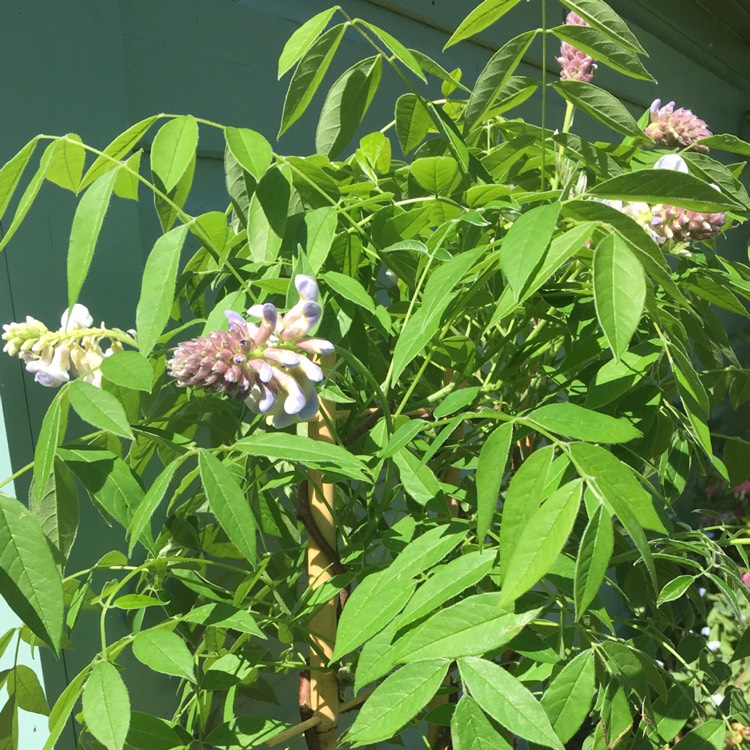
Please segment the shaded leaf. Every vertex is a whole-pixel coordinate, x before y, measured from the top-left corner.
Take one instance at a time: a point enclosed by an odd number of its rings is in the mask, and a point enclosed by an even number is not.
[[[477,537],[481,546],[489,530],[497,505],[498,495],[504,474],[509,453],[513,430],[513,423],[506,423],[495,429],[485,441],[479,455],[476,477],[477,505]]]
[[[22,504],[12,498],[0,493],[0,593],[11,608],[36,636],[46,643],[57,653],[60,647],[63,625],[63,590],[60,575],[45,537],[37,521]]]
[[[212,454],[205,450],[201,450],[199,456],[200,475],[209,504],[219,523],[229,538],[250,563],[254,564],[256,555],[256,542],[255,519],[249,505],[247,496],[238,483],[234,475]]]

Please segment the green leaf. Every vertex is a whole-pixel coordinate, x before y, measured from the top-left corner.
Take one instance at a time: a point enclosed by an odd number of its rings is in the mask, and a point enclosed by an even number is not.
[[[698,140],[697,144],[704,146],[721,150],[746,156],[750,156],[750,143],[741,139],[735,135],[731,134],[717,134]]]
[[[123,750],[130,723],[130,702],[127,690],[117,669],[109,662],[101,661],[94,664],[84,688],[82,698],[83,718],[90,733],[109,750]]]
[[[724,723],[721,719],[711,719],[688,732],[672,747],[678,750],[707,750],[707,746],[712,747],[716,750],[720,750],[724,745],[726,731]]]
[[[185,741],[167,721],[156,716],[139,712],[133,711],[131,715],[131,721],[127,737],[127,747],[136,750],[184,750]]]
[[[275,432],[253,434],[238,441],[233,447],[238,450],[251,455],[300,463],[305,466],[331,470],[356,479],[365,479],[367,470],[362,459],[340,446],[315,440],[299,435]]]
[[[594,294],[597,316],[602,329],[615,358],[619,360],[627,349],[640,321],[646,297],[646,281],[641,263],[620,237],[615,234],[606,237],[599,245],[594,253],[593,278]]]
[[[154,606],[165,606],[167,602],[151,596],[140,594],[128,594],[120,596],[112,602],[112,606],[124,610],[136,610]]]
[[[159,130],[154,138],[151,151],[151,168],[154,175],[159,178],[164,192],[168,194],[176,187],[188,170],[195,157],[198,144],[199,132],[197,120],[192,116],[188,115],[173,118],[164,124]]]
[[[337,157],[345,147],[349,144],[367,111],[378,88],[382,73],[382,59],[379,55],[360,61],[345,71],[332,86],[328,93],[320,114],[315,139],[316,151],[332,158]]]
[[[306,248],[308,261],[312,275],[316,276],[328,258],[333,242],[337,225],[337,213],[335,208],[331,206],[305,212],[304,220],[307,234]]]
[[[610,38],[614,41],[638,54],[646,55],[645,51],[627,25],[603,0],[560,0],[564,5],[574,11],[596,29]]]
[[[187,232],[187,226],[176,227],[158,238],[146,262],[142,278],[141,290],[136,312],[136,326],[139,349],[144,356],[149,354],[168,322],[174,299],[180,256]]]
[[[574,47],[593,57],[598,62],[602,62],[617,71],[630,77],[656,83],[655,79],[649,74],[633,51],[622,47],[619,43],[614,41],[594,27],[582,26],[574,24],[565,24],[548,30],[562,41],[568,42]]]
[[[75,449],[59,449],[58,455],[72,470],[84,486],[97,501],[103,510],[126,528],[130,525],[134,514],[143,501],[144,492],[134,473],[124,461],[109,451],[96,449],[79,448]]]
[[[468,102],[465,112],[465,119],[470,126],[478,122],[501,94],[504,87],[513,74],[529,46],[536,36],[538,30],[532,30],[519,35],[508,42],[495,53],[479,75]],[[474,10],[479,11],[482,6]]]
[[[63,590],[60,575],[47,541],[37,521],[22,504],[12,498],[0,493],[0,593],[11,608],[36,636],[49,645],[57,655],[60,647],[63,627]]]
[[[95,160],[82,179],[78,189],[82,190],[106,173],[112,170],[119,171],[119,161],[130,151],[134,148],[149,129],[153,123],[159,119],[160,115],[153,115],[131,126],[125,131],[114,139]]]
[[[81,694],[84,682],[87,678],[92,665],[88,665],[69,682],[58,698],[51,710],[48,723],[49,735],[42,750],[53,750],[61,734],[68,725],[70,715]]]
[[[511,9],[518,4],[519,0],[486,0],[474,8],[453,33],[443,48],[445,49],[480,32],[495,22]]]
[[[152,387],[153,371],[149,362],[142,354],[132,351],[122,351],[104,359],[101,365],[102,376],[118,386],[135,390],[150,392]]]
[[[741,205],[701,180],[691,175],[665,169],[646,169],[623,174],[600,183],[590,189],[589,193],[598,197],[634,201],[644,201],[651,204],[664,203],[701,212],[718,212],[728,210],[742,211]]]
[[[132,643],[133,654],[138,660],[151,669],[157,672],[186,679],[191,682],[195,682],[195,675],[193,665],[193,659],[190,651],[182,639],[175,633],[164,629],[153,628],[137,633]]]
[[[386,45],[396,58],[426,83],[427,80],[418,61],[412,53],[397,39],[387,32],[371,23],[364,21],[359,22],[371,31]]]
[[[500,610],[502,594],[493,592],[470,596],[447,608],[440,610],[416,626],[395,642],[393,658],[394,662],[410,662],[440,657],[451,659],[466,656],[481,655],[497,649],[509,642],[538,615],[538,609],[519,613]]]
[[[506,423],[495,429],[485,441],[479,454],[476,477],[477,505],[477,538],[481,546],[488,532],[496,510],[499,490],[504,475],[513,433],[513,423]]]
[[[328,286],[339,295],[372,313],[375,313],[375,304],[372,297],[357,279],[351,277],[345,274],[333,271],[330,271],[323,274],[323,278]]]
[[[680,575],[670,581],[664,586],[659,594],[657,601],[657,606],[661,606],[661,604],[679,599],[695,582],[695,576],[685,575]]]
[[[8,692],[13,694],[18,707],[29,712],[45,715],[49,715],[49,709],[45,695],[36,673],[29,667],[23,664],[16,664],[9,675]]]
[[[38,168],[30,180],[18,201],[13,218],[9,226],[3,226],[3,235],[0,241],[0,251],[8,244],[23,221],[37,196],[44,182],[46,172],[54,154],[55,143],[51,143],[44,151]],[[7,173],[0,172],[0,179],[8,191],[0,204],[4,211],[20,178],[24,168],[31,156],[36,141],[32,141],[3,168]]]
[[[262,716],[237,716],[215,728],[206,738],[205,742],[208,746],[217,750],[242,750],[259,747],[286,729],[290,729],[292,725],[275,719]],[[144,745],[141,750],[162,750],[149,745]],[[183,740],[175,750],[186,750]]]
[[[144,531],[149,525],[152,516],[165,496],[175,472],[181,463],[181,459],[176,459],[167,465],[153,482],[133,515],[128,528],[130,539],[127,555],[131,556],[135,546],[140,540]]]
[[[286,42],[278,61],[278,78],[281,79],[285,73],[293,67],[308,51],[315,41],[323,31],[338,8],[334,7],[325,10],[310,18],[297,29],[293,33]]]
[[[402,628],[428,614],[469,587],[476,584],[489,574],[496,559],[496,551],[485,549],[471,552],[436,568],[428,580],[418,588],[396,620],[397,627]]]
[[[464,525],[455,523],[433,528],[407,545],[388,568],[371,574],[364,579],[351,594],[341,615],[334,653],[332,659],[336,660],[349,653],[383,629],[403,608],[417,585],[411,579],[438,563],[456,546],[463,540],[466,530]]]
[[[591,650],[586,650],[569,662],[552,681],[542,696],[541,703],[557,735],[563,743],[568,743],[579,729],[588,715],[595,689],[595,659]]]
[[[477,704],[469,695],[463,695],[459,701],[451,718],[451,738],[454,750],[511,750],[511,746],[503,736],[497,731]]]
[[[474,266],[478,258],[486,253],[486,248],[479,247],[462,253],[442,265],[432,274],[425,285],[422,297],[422,304],[402,329],[393,352],[393,361],[392,382],[396,382],[407,366],[424,348],[437,332],[443,314],[455,295],[454,288]]]
[[[390,437],[382,452],[382,458],[388,458],[395,455],[400,452],[402,448],[408,446],[420,431],[424,430],[427,424],[424,420],[417,419],[406,421],[399,426]]]
[[[53,470],[56,451],[64,436],[64,426],[67,422],[68,406],[67,394],[65,390],[61,390],[55,397],[49,407],[42,422],[34,451],[33,483],[36,495],[41,497],[50,480]]]
[[[578,81],[566,80],[553,82],[553,86],[562,97],[572,104],[603,124],[619,133],[641,140],[646,138],[630,113],[618,99],[608,92],[590,83]]]
[[[510,286],[515,300],[518,301],[526,290],[528,282],[540,268],[554,231],[561,207],[560,203],[557,202],[536,207],[521,215],[512,225],[502,242],[500,250],[500,263]]]
[[[256,556],[256,543],[255,518],[250,508],[247,496],[238,483],[234,475],[212,453],[201,449],[199,456],[200,475],[210,507],[222,528],[232,542],[250,563],[254,564]]]
[[[549,493],[545,494],[554,454],[554,447],[548,446],[532,453],[521,465],[512,477],[504,499],[499,541],[501,549],[514,549],[516,545],[522,528],[527,524],[528,520]],[[500,560],[500,577],[504,577],[510,560],[504,554]]]
[[[504,572],[500,602],[500,606],[509,604],[527,591],[549,572],[566,543],[571,532],[579,509],[583,485],[579,479],[565,485],[555,492],[530,516],[525,524],[519,527],[514,547],[510,548],[500,546],[501,555],[511,558]]]
[[[427,661],[415,662],[399,669],[380,684],[365,702],[347,736],[348,741],[355,747],[387,740],[398,732],[427,704],[437,691],[448,671],[449,663],[446,659],[434,659]]]
[[[31,512],[39,522],[43,532],[53,549],[58,565],[63,569],[77,534],[79,521],[78,490],[75,480],[69,468],[61,460],[54,460],[53,470],[47,480],[47,484],[41,487],[33,483],[30,493],[29,507]]]
[[[226,604],[206,604],[191,610],[182,618],[186,621],[219,628],[235,630],[262,638],[266,637],[253,618],[249,613]]]
[[[57,140],[53,156],[46,174],[46,179],[72,192],[77,192],[82,177],[86,154],[80,136],[71,133]]]
[[[225,138],[227,147],[240,165],[257,180],[261,179],[270,165],[273,156],[273,152],[270,144],[259,132],[245,128],[226,127],[225,132]]]
[[[652,498],[635,477],[629,467],[607,451],[599,446],[583,443],[572,443],[570,447],[570,455],[580,475],[597,498],[609,511],[617,516],[630,535],[636,547],[641,554],[652,581],[656,586],[656,575],[652,556],[643,529],[652,529],[656,531],[666,533],[666,529],[654,507]]]
[[[250,201],[248,216],[247,234],[252,258],[257,262],[270,263],[276,260],[284,238],[291,194],[291,176],[288,167],[282,165],[270,169],[261,179]]]
[[[438,196],[444,196],[453,192],[461,179],[461,175],[458,162],[450,156],[436,156],[415,159],[411,165],[411,174],[422,187]]]
[[[89,270],[100,231],[108,208],[116,177],[116,172],[110,172],[97,180],[84,194],[78,204],[72,223],[67,260],[68,292],[68,308],[72,309],[77,300]]]
[[[395,122],[397,138],[404,154],[405,155],[422,142],[426,136],[432,123],[430,115],[419,97],[412,93],[407,93],[398,98],[395,108]]]
[[[596,412],[569,402],[547,404],[534,410],[523,418],[532,420],[548,431],[579,440],[602,443],[624,443],[641,437],[641,432],[624,418],[615,418],[608,415]]]
[[[544,710],[531,693],[514,677],[499,665],[485,660],[473,657],[464,657],[458,663],[462,680],[474,699],[485,712],[514,734],[541,745],[558,750],[564,750],[562,743],[554,731]]]
[[[431,468],[414,454],[404,447],[394,453],[393,458],[399,473],[399,478],[405,492],[420,505],[425,505],[441,494],[440,484]]]
[[[134,437],[123,406],[115,396],[82,380],[78,379],[70,383],[68,387],[68,395],[70,404],[80,418],[97,428],[107,431],[124,438],[133,439]]]
[[[138,200],[138,190],[141,183],[137,177],[140,172],[140,165],[143,151],[139,150],[127,159],[123,167],[117,169],[117,174],[114,186],[114,191],[115,195],[121,198],[136,201]]]
[[[574,588],[574,597],[576,613],[576,620],[579,620],[596,596],[604,580],[613,549],[614,535],[610,516],[603,506],[599,506],[591,517],[582,537],[576,561]]]
[[[438,405],[434,410],[433,415],[435,419],[441,419],[464,409],[472,403],[479,393],[481,389],[478,387],[469,387],[467,388],[458,388],[447,395]]]
[[[277,137],[281,136],[306,110],[327,71],[346,30],[347,24],[338,24],[330,29],[315,40],[303,54],[290,82],[286,95],[283,107],[280,129]]]
[[[0,219],[2,218],[13,196],[23,174],[36,148],[37,143],[36,139],[29,142],[0,169]],[[41,186],[41,179],[39,183]]]

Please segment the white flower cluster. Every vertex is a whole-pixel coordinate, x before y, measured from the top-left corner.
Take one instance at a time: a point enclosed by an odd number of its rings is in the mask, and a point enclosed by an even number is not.
[[[101,387],[101,375],[100,366],[104,358],[123,349],[119,340],[111,338],[112,331],[107,330],[102,323],[101,328],[92,328],[93,319],[86,307],[76,303],[71,310],[66,309],[61,319],[61,328],[52,332],[41,322],[27,315],[26,322],[4,324],[2,338],[6,342],[3,351],[24,361],[27,371],[33,373],[35,381],[46,387],[56,388],[66,383],[73,377],[77,377],[97,387]],[[106,350],[101,349],[101,340],[106,337],[111,339],[111,346]]]

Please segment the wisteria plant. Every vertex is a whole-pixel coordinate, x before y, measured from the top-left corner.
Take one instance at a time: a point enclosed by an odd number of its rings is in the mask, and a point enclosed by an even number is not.
[[[281,118],[281,135],[308,109],[346,35],[356,35],[370,54],[339,74],[323,99],[312,156],[284,156],[254,129],[227,127],[192,115],[148,117],[99,150],[72,136],[37,136],[0,170],[0,211],[13,207],[0,247],[8,245],[48,182],[81,196],[71,223],[67,294],[59,330],[31,317],[4,326],[5,351],[54,396],[38,432],[31,474],[28,502],[0,494],[0,592],[25,624],[0,637],[0,653],[23,640],[56,656],[74,649],[79,664],[61,694],[45,696],[32,670],[17,665],[0,673],[7,697],[0,711],[0,748],[18,748],[18,709],[49,714],[49,750],[72,725],[78,748],[135,749],[385,746],[496,750],[511,747],[715,750],[750,737],[750,696],[740,676],[749,653],[746,532],[700,491],[710,481],[744,498],[750,466],[750,442],[716,428],[715,409],[740,409],[750,396],[750,375],[732,348],[726,320],[748,314],[750,265],[726,256],[723,236],[750,216],[750,199],[739,179],[750,145],[733,135],[716,135],[691,110],[658,101],[639,118],[594,80],[603,67],[651,83],[638,39],[602,0],[564,0],[566,23],[528,31],[502,44],[473,82],[338,7],[318,13],[295,32],[281,52],[278,76],[291,75]],[[131,318],[94,328],[85,282],[110,203],[153,199],[159,223]],[[222,133],[227,196],[205,214],[188,214],[199,133]],[[79,503],[91,503],[113,528],[116,547],[79,569],[68,558],[86,559],[86,536],[77,539]],[[520,3],[516,0],[484,0],[457,28],[446,47],[484,31]],[[532,78],[516,72],[532,43],[546,48],[554,36],[561,44],[557,69]],[[564,121],[533,124],[513,116],[519,104],[541,113],[550,96],[565,100]],[[394,69],[405,88],[394,104],[377,92],[384,67]],[[592,143],[573,131],[582,116],[612,138]],[[140,693],[145,679],[157,682],[163,701],[156,706]],[[367,111],[378,130],[363,134]]]

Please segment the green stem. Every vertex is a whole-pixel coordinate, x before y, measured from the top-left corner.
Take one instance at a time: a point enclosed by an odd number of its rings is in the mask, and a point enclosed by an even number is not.
[[[545,191],[546,161],[546,85],[547,63],[547,32],[546,9],[546,0],[542,0],[541,8],[542,18],[542,25],[541,29],[542,41],[542,91],[541,114],[542,146],[541,172],[540,183],[540,190]]]

